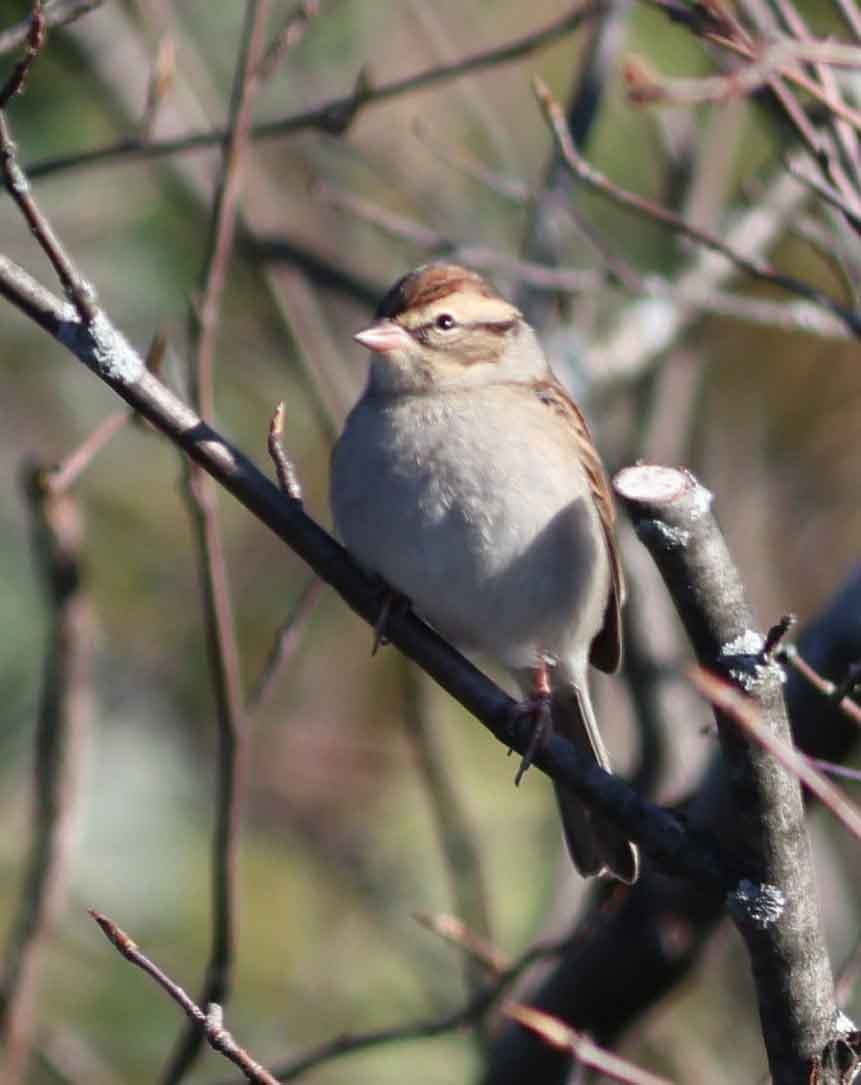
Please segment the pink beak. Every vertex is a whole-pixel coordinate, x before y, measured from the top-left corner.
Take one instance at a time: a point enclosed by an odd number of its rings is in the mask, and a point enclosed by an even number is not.
[[[382,320],[355,334],[354,339],[373,352],[385,353],[407,347],[412,343],[409,333],[392,321],[387,319]]]

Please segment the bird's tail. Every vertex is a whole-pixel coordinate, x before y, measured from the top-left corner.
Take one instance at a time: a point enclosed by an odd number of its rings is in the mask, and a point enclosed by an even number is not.
[[[590,809],[575,795],[556,784],[555,789],[568,850],[576,868],[585,876],[605,874],[630,884],[636,881],[639,871],[639,858],[637,849],[621,831]],[[567,682],[552,690],[551,708],[553,725],[557,732],[588,754],[605,770],[610,771],[609,759],[598,729],[587,686]]]

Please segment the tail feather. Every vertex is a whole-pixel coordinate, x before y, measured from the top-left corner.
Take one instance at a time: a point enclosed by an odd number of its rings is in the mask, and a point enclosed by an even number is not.
[[[560,786],[555,784],[557,799],[568,849],[575,866],[584,876],[607,874],[629,884],[636,881],[639,871],[639,858],[637,849],[621,831],[586,806],[579,798]],[[610,772],[609,758],[598,729],[587,688],[566,684],[553,689],[551,707],[553,724],[557,731],[581,750],[590,754],[601,767]]]

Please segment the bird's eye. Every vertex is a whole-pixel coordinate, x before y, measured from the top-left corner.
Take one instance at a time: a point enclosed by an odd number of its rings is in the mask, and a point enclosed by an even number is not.
[[[435,320],[435,327],[440,330],[446,331],[452,329],[456,323],[455,319],[450,313],[441,313]]]

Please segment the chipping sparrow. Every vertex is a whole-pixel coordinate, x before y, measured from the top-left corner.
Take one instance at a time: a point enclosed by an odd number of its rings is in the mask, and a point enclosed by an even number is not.
[[[623,581],[613,530],[614,510],[603,468],[582,414],[553,374],[532,329],[517,310],[476,274],[457,265],[431,264],[413,271],[396,283],[378,306],[375,323],[354,337],[372,352],[367,386],[348,418],[333,455],[331,499],[337,529],[348,550],[363,567],[380,575],[444,636],[465,650],[481,652],[505,666],[528,697],[537,672],[549,680],[552,726],[609,769],[607,754],[596,724],[586,679],[589,662],[607,672],[616,671],[621,658],[620,621]],[[606,873],[631,883],[638,876],[638,850],[615,828],[595,814],[574,795],[556,787],[568,850],[582,874]]]

